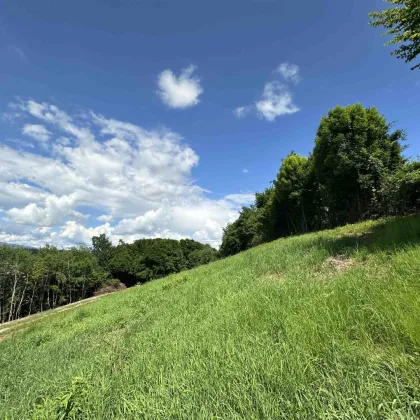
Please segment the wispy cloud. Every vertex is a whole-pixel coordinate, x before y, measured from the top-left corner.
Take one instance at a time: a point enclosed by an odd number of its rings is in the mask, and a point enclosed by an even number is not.
[[[247,168],[243,168],[242,172],[245,174],[248,174],[249,172],[249,170]]]
[[[252,111],[252,106],[242,106],[235,108],[234,111],[233,111],[237,118],[244,118],[248,113]]]
[[[23,61],[27,60],[26,59],[26,56],[22,49],[14,45],[10,45],[9,48],[12,51]]]
[[[279,116],[291,114],[298,112],[299,108],[293,104],[292,96],[286,85],[283,85],[276,81],[266,83],[261,99],[255,104],[257,111],[260,116],[268,121],[273,121]]]
[[[22,133],[35,139],[41,142],[46,142],[50,139],[51,135],[51,132],[44,127],[43,125],[39,124],[25,124],[22,130]]]
[[[276,71],[276,73],[278,73],[288,82],[298,83],[301,79],[299,73],[300,70],[298,65],[289,62],[285,62],[280,64]]]
[[[289,115],[299,111],[299,107],[293,103],[293,96],[289,86],[289,84],[282,83],[278,80],[273,80],[275,81],[265,82],[264,89],[261,98],[252,105],[242,106],[235,108],[233,112],[239,118],[243,118],[250,113],[253,113],[266,120],[271,122],[276,120],[276,118],[285,115]],[[299,75],[299,68],[297,65],[286,62],[281,64],[274,72],[275,74],[279,74],[288,82],[298,83],[301,79]]]
[[[158,78],[158,94],[164,103],[169,107],[175,109],[182,109],[194,106],[200,102],[199,97],[203,92],[203,88],[201,87],[199,78],[193,75],[197,67],[192,65],[181,71],[181,75],[177,76],[169,69],[163,71]]]

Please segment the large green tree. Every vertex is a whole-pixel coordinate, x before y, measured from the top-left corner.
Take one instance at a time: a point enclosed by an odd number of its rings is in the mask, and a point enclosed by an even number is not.
[[[222,257],[233,255],[250,248],[261,243],[260,239],[262,232],[262,227],[259,216],[260,214],[259,209],[254,205],[247,207],[243,207],[238,218],[235,222],[228,224],[224,230],[222,241],[220,248],[220,253]]]
[[[386,0],[386,2],[395,6],[395,7],[379,12],[374,12],[369,14],[370,18],[370,23],[375,27],[382,26],[388,30],[383,35],[392,35],[392,39],[385,45],[394,44],[403,44],[391,53],[408,62],[412,62],[420,53],[420,0]],[[412,67],[412,70],[417,68],[420,69],[420,62]]]
[[[96,258],[100,266],[104,269],[108,269],[109,264],[112,257],[113,247],[112,243],[108,237],[104,234],[100,234],[99,236],[92,236],[92,253]]]
[[[322,118],[317,134],[313,154],[314,168],[320,187],[320,193],[322,197],[321,206],[328,214],[328,221],[331,226],[354,222],[365,219],[373,215],[378,192],[386,176],[403,164],[400,141],[404,138],[404,133],[399,130],[391,132],[391,125],[379,113],[376,108],[365,108],[361,105],[358,104],[346,107],[338,106],[329,111],[328,115]]]
[[[304,199],[304,191],[307,183],[308,175],[308,159],[292,152],[283,160],[275,182],[270,214],[271,224],[271,239],[292,234],[305,232],[308,230]]]

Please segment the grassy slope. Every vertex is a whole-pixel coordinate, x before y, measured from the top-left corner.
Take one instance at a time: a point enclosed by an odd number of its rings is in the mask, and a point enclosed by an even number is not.
[[[0,419],[57,418],[57,412],[76,419],[199,418],[355,418],[418,417],[420,413],[420,217],[359,224],[335,230],[276,241],[221,261],[103,298],[96,302],[46,318],[0,343]],[[324,263],[329,256],[345,255],[349,260],[342,271]]]

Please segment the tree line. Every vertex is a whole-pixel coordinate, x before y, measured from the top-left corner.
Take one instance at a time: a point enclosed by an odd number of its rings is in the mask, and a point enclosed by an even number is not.
[[[117,290],[122,283],[129,287],[213,261],[219,257],[217,251],[211,247],[189,239],[179,241],[167,239],[142,239],[130,244],[121,241],[117,246],[113,246],[110,240],[104,235],[93,237],[91,248],[82,245],[69,249],[61,249],[51,246],[46,246],[39,249],[29,249],[0,245],[0,323],[5,322],[81,300],[105,290]]]
[[[129,287],[217,260],[277,238],[329,228],[372,218],[413,213],[420,210],[420,161],[410,161],[403,156],[405,132],[394,128],[375,108],[365,108],[359,104],[346,107],[336,106],[322,119],[317,131],[313,151],[307,158],[292,152],[283,160],[275,180],[262,192],[256,193],[254,205],[243,207],[237,220],[225,228],[219,251],[190,239],[177,240],[165,239],[142,239],[129,244],[121,241],[115,247],[104,234],[92,238],[92,247],[81,246],[66,250],[60,250],[52,246],[35,249],[14,248],[6,245],[0,246],[0,323],[80,300],[105,290],[117,289],[121,283]]]
[[[323,117],[317,131],[313,150],[309,157],[304,157],[292,152],[283,160],[276,178],[263,192],[257,193],[254,204],[248,207],[243,207],[238,219],[225,228],[220,251],[222,257],[232,255],[262,243],[286,236],[304,233],[389,215],[400,215],[420,211],[420,161],[410,161],[403,156],[405,133],[401,130],[393,130],[393,124],[386,121],[376,108],[366,108],[357,104],[346,107],[338,106],[328,112],[327,116]]]

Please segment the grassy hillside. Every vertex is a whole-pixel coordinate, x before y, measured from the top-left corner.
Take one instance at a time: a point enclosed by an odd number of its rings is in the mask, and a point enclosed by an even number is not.
[[[257,418],[419,418],[420,412],[420,217],[413,217],[353,225],[331,231],[284,239],[252,249],[239,255],[100,299],[94,302],[41,319],[0,342],[0,419],[37,419],[238,418],[250,419]]]

